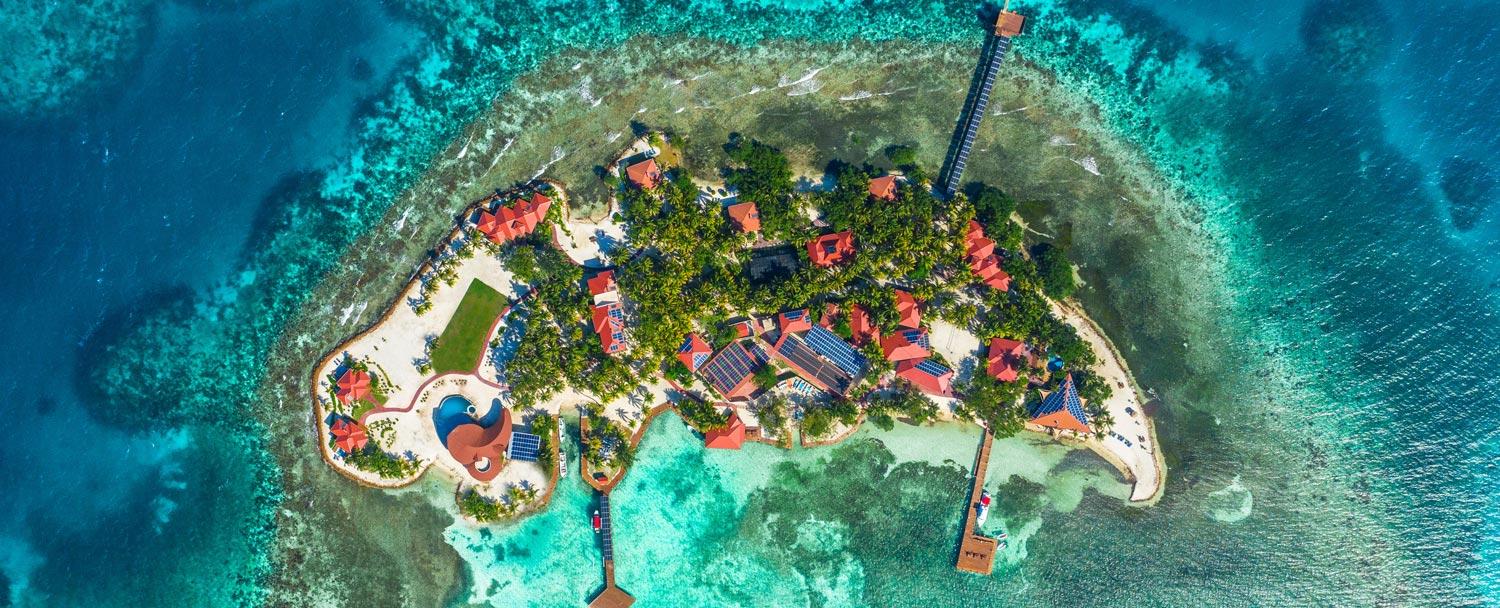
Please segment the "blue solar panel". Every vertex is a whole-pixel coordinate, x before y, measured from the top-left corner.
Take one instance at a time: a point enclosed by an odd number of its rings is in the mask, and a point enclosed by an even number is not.
[[[693,343],[692,335],[689,335],[684,342],[679,348],[678,352],[681,353],[690,351],[692,347]]]
[[[831,361],[841,369],[852,376],[858,375],[864,371],[867,363],[866,359],[849,344],[819,325],[815,326],[806,335],[807,344],[815,352]]]
[[[1070,415],[1085,425],[1089,423],[1087,415],[1082,406],[1070,374],[1065,379],[1059,389],[1051,393],[1038,405],[1034,408],[1031,414],[1032,418],[1054,413],[1066,409]]]
[[[950,373],[950,369],[930,359],[924,359],[916,364],[915,368],[934,377],[940,377],[946,374]]]
[[[747,348],[743,342],[736,342],[726,347],[702,368],[702,373],[721,394],[727,394],[765,362],[764,354],[752,344]]]
[[[538,458],[540,450],[540,437],[529,433],[513,432],[508,451],[509,457],[515,460],[535,462]]]
[[[794,320],[801,319],[806,312],[806,309],[798,309],[796,310],[788,311],[784,313],[785,317],[790,320]]]

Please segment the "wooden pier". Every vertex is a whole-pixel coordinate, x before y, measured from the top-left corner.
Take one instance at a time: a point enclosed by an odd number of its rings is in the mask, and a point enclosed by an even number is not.
[[[976,507],[981,497],[992,440],[991,434],[985,429],[973,472],[973,485],[971,491],[971,498],[966,509],[964,530],[956,561],[956,570],[987,575],[992,573],[995,554],[998,549],[998,540],[977,534],[976,525],[977,512]]]
[[[633,604],[635,600],[632,596],[616,586],[612,546],[612,531],[611,516],[608,493],[601,493],[599,500],[599,510],[601,521],[601,530],[602,554],[604,574],[604,587],[589,603],[590,608],[627,608]]]
[[[959,118],[957,128],[939,180],[944,194],[951,197],[957,192],[970,152],[989,101],[993,86],[1000,66],[1013,38],[1021,34],[1025,20],[1023,15],[1008,11],[1008,0],[1000,12],[981,51],[980,61],[974,77],[974,82]]]

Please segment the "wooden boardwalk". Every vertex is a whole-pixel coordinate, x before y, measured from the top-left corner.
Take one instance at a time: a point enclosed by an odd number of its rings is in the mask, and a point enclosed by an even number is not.
[[[976,530],[977,505],[981,496],[993,437],[985,429],[973,472],[973,483],[970,500],[966,508],[964,529],[956,561],[956,570],[987,575],[992,574],[994,557],[999,543],[994,539],[980,535]]]
[[[602,554],[604,574],[604,587],[593,599],[589,604],[590,608],[626,608],[632,605],[635,601],[633,597],[616,586],[615,580],[612,544],[612,524],[608,493],[601,493],[599,500],[599,510],[601,521],[601,530]]]

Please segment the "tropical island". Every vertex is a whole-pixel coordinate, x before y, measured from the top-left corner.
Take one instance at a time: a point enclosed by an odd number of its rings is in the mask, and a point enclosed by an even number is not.
[[[929,173],[909,144],[885,148],[891,170],[833,161],[814,175],[798,175],[781,149],[731,133],[715,181],[695,180],[681,166],[690,161],[681,134],[632,123],[636,138],[598,171],[598,183],[572,185],[607,193],[605,209],[591,215],[569,202],[569,185],[540,179],[497,191],[468,206],[384,315],[363,332],[331,351],[314,370],[312,392],[323,458],[337,471],[368,486],[397,487],[413,483],[434,465],[455,479],[458,511],[477,523],[496,521],[543,508],[568,464],[561,449],[565,417],[577,416],[580,476],[600,494],[607,586],[596,602],[629,604],[614,583],[609,545],[608,495],[633,464],[634,448],[655,416],[673,410],[714,449],[737,449],[747,441],[810,447],[840,442],[866,421],[883,429],[945,421],[976,423],[985,429],[973,480],[977,505],[990,439],[1031,431],[1088,448],[1113,465],[1132,486],[1131,502],[1154,503],[1163,487],[1165,468],[1141,394],[1117,350],[1071,298],[1079,282],[1064,244],[1025,228],[1015,202],[1000,189],[976,183],[957,189],[976,120],[960,118],[959,146],[941,177]],[[976,535],[971,512],[958,562],[959,569],[988,573],[995,540]],[[996,65],[1020,23],[999,24],[980,61]],[[993,68],[972,95],[964,116],[982,116]]]

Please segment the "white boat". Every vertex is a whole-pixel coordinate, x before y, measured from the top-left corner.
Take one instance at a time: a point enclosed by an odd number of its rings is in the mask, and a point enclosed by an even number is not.
[[[977,510],[975,527],[978,528],[982,527],[986,521],[991,501],[991,497],[987,490],[982,492],[977,506]]]

